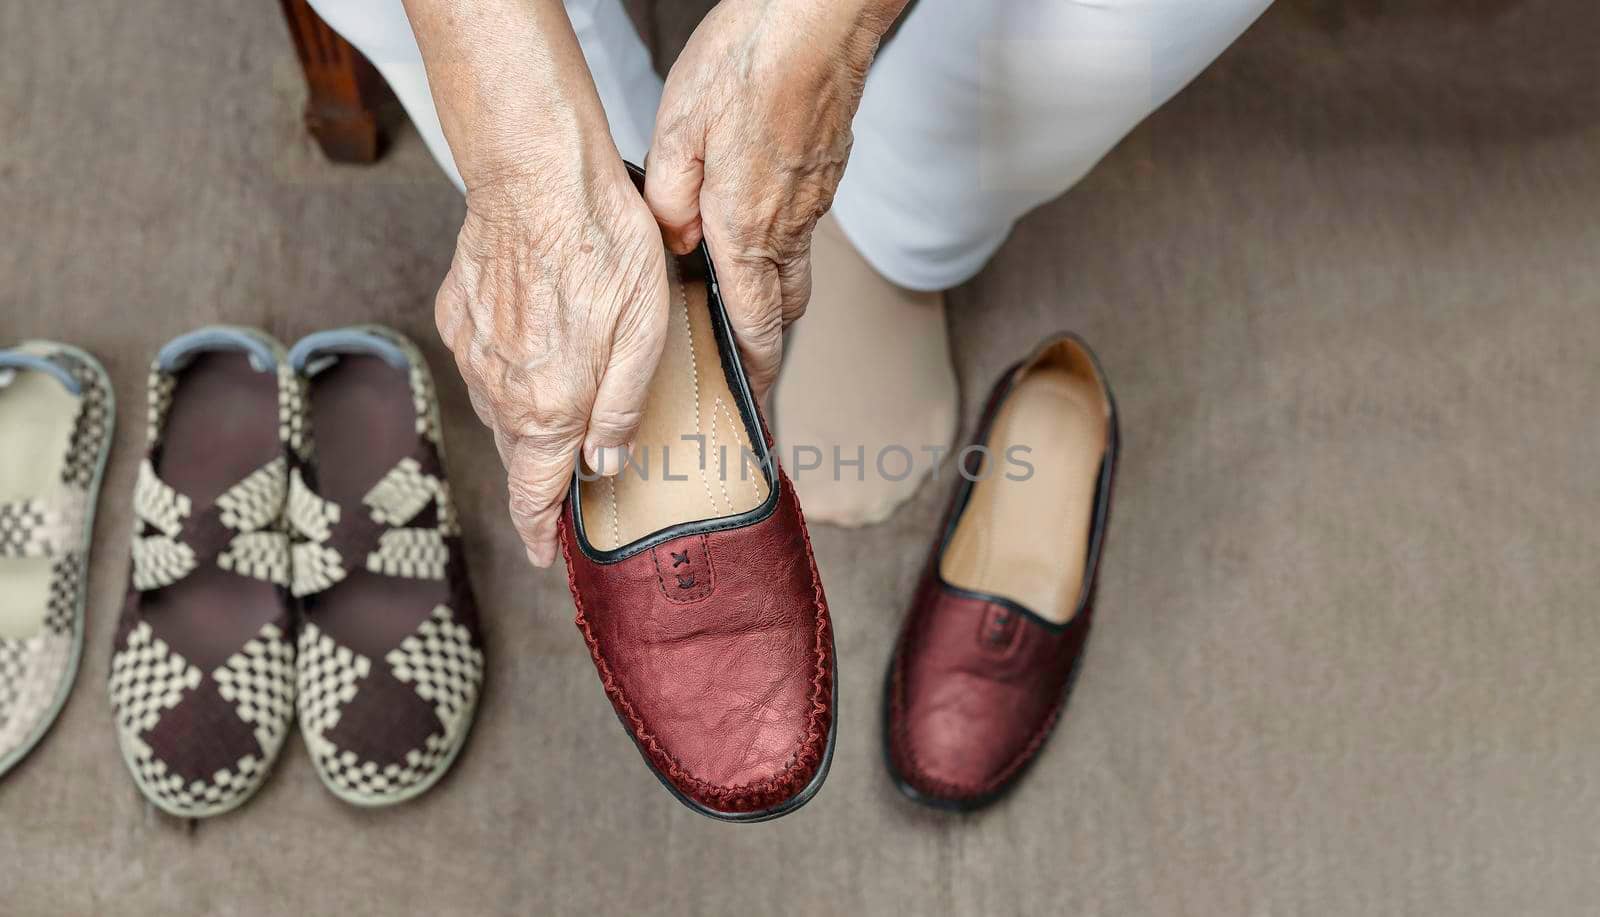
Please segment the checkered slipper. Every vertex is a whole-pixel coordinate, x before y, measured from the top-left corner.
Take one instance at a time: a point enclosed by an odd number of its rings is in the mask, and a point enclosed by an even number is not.
[[[115,421],[112,389],[103,369],[91,356],[75,348],[51,342],[28,342],[13,350],[0,350],[0,776],[36,746],[64,704],[76,674],[83,636],[86,570],[95,507]]]
[[[135,487],[131,585],[115,637],[109,686],[123,755],[139,789],[159,808],[182,817],[214,816],[240,805],[259,788],[276,759],[293,715],[294,669],[288,584],[290,547],[282,523],[290,469],[303,443],[300,382],[290,371],[282,346],[259,331],[218,327],[183,335],[162,349],[152,368],[149,385],[149,447]]]
[[[291,473],[288,517],[294,540],[292,592],[303,599],[298,661],[300,729],[321,778],[334,795],[360,806],[395,804],[426,791],[447,771],[461,747],[472,722],[484,674],[483,644],[473,595],[465,571],[460,533],[443,464],[437,407],[426,363],[411,342],[390,329],[367,326],[318,333],[295,344],[289,360],[306,379],[307,414],[315,452],[304,473]]]

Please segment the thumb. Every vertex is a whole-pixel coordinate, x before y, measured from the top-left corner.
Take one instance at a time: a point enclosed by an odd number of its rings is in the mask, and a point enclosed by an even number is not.
[[[662,274],[660,281],[646,286],[652,293],[643,296],[625,315],[616,332],[608,362],[600,379],[582,448],[585,461],[593,471],[605,475],[615,475],[621,471],[627,450],[641,421],[648,390],[664,346],[668,311],[665,264],[662,258],[652,268]]]
[[[658,129],[647,163],[644,196],[647,205],[661,227],[668,246],[676,255],[688,254],[702,239],[702,225],[699,200],[704,178],[704,165],[699,145],[686,144],[685,129],[681,125],[676,128],[668,128],[666,133]]]

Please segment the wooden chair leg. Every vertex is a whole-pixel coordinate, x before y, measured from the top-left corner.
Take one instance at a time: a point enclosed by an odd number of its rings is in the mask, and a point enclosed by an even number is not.
[[[309,93],[303,121],[329,160],[344,163],[374,163],[383,150],[384,138],[377,110],[390,95],[386,85],[371,63],[323,21],[305,0],[280,0],[281,4],[305,77]]]

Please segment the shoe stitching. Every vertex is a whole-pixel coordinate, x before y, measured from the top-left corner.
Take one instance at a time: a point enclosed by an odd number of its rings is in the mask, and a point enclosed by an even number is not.
[[[734,420],[732,414],[724,399],[719,396],[716,400],[716,405],[727,419],[735,432],[735,444],[742,449],[745,447],[745,440],[738,434],[739,426]],[[755,475],[750,475],[749,480],[755,497],[759,502],[761,498],[760,488]],[[744,463],[744,457],[741,452],[740,459],[741,475],[743,475]]]
[[[702,451],[702,474],[704,474],[704,466],[708,460],[707,455],[709,451],[717,447],[717,412],[713,409],[711,413],[711,422],[709,436],[707,442],[710,448]],[[732,514],[734,510],[726,484],[726,467],[724,462],[718,475],[719,483],[727,513]],[[719,395],[716,402],[721,405],[721,399]],[[713,499],[713,508],[715,503]]]
[[[694,431],[697,436],[701,433],[702,425],[700,406],[701,396],[696,355],[685,287],[681,275],[681,271],[675,259],[668,258],[669,270],[676,295],[675,300],[682,305],[682,315],[689,355],[689,369],[693,392],[693,399],[695,414],[695,424]],[[707,458],[707,450],[703,439],[698,467],[710,506],[715,507],[715,498],[706,474]],[[714,436],[714,416],[713,418],[713,438]]]
[[[618,685],[587,619],[572,563],[570,536],[565,518],[558,532],[577,614],[575,620],[589,648],[608,696],[619,709],[637,739],[646,750],[652,764],[663,768],[674,782],[686,784],[698,795],[725,802],[736,811],[763,808],[769,800],[782,801],[796,784],[812,779],[824,753],[818,746],[825,741],[832,718],[826,702],[831,695],[831,652],[825,600],[809,537],[798,502],[793,503],[804,541],[813,588],[814,630],[814,665],[812,703],[807,730],[794,761],[776,776],[763,781],[729,787],[717,786],[688,773],[647,728]],[[780,477],[786,499],[795,500],[785,479]]]
[[[607,478],[610,501],[614,544],[621,545],[618,499],[617,494],[617,482],[616,477]]]

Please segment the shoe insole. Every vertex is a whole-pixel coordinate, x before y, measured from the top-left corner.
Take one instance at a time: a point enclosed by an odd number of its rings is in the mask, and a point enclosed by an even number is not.
[[[276,373],[256,371],[244,353],[220,351],[200,354],[178,372],[154,470],[161,479],[191,500],[194,515],[204,512],[225,491],[280,456],[278,383]],[[213,557],[203,557],[191,573],[169,586],[145,593],[140,600],[144,614],[158,634],[190,662],[205,671],[214,670],[267,623],[283,615],[283,603],[273,583],[219,569]]]
[[[43,372],[16,370],[9,384],[0,388],[0,504],[37,500],[51,506],[62,497],[61,475],[79,407],[79,399],[64,388],[57,379]],[[49,600],[53,557],[0,557],[0,638],[26,639],[38,633],[44,622]]]
[[[686,276],[682,265],[669,253],[668,262],[671,291],[668,333],[662,358],[653,378],[629,463],[618,475],[580,483],[584,530],[589,543],[602,551],[615,549],[670,526],[736,515],[758,507],[766,500],[770,487],[725,374],[711,322],[705,281]]]
[[[941,574],[946,583],[969,590],[1002,596],[1055,623],[1066,623],[1074,614],[1081,589],[1094,514],[1097,482],[1107,445],[1108,417],[1106,401],[1092,370],[1050,364],[1029,371],[1004,400],[991,427],[983,476],[977,481],[941,561]],[[1017,445],[1030,450],[1014,454],[1032,466],[1032,472],[1008,460],[1009,450]]]
[[[316,442],[314,488],[320,497],[340,505],[342,521],[352,514],[367,516],[371,510],[362,502],[367,493],[404,458],[415,457],[417,444],[416,411],[408,375],[375,355],[345,354],[310,378],[308,393],[311,432]],[[371,658],[380,657],[412,633],[436,606],[450,602],[448,585],[445,581],[387,576],[367,571],[364,557],[343,557],[347,576],[333,586],[306,598],[307,617],[346,646]],[[412,521],[421,526],[433,520],[431,510],[423,510],[430,518]]]

